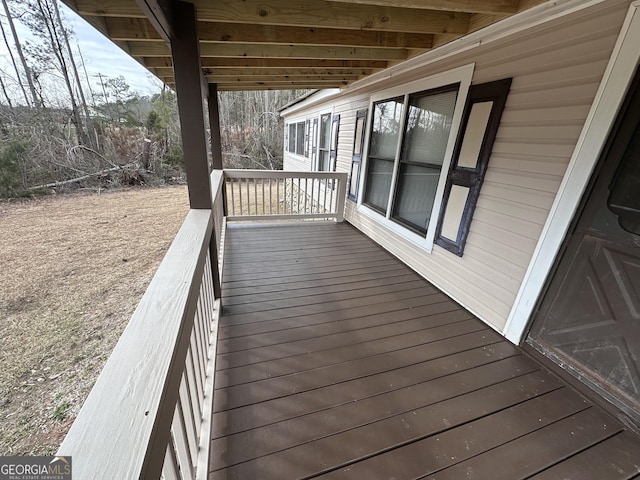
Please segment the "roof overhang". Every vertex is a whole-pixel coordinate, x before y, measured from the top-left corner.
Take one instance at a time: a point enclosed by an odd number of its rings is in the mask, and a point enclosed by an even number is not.
[[[207,82],[217,84],[219,90],[308,89],[343,88],[376,73],[446,44],[547,1],[543,0],[270,0],[267,4],[261,0],[195,0],[202,73]],[[175,86],[170,41],[174,34],[172,26],[173,0],[62,0],[69,6],[169,86]]]

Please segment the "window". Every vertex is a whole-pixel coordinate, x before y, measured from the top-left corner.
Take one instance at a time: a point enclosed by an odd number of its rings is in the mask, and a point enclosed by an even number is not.
[[[302,122],[292,123],[289,124],[286,130],[288,137],[286,142],[287,150],[288,152],[293,153],[300,155],[305,155],[305,123],[303,120]]]
[[[330,149],[331,127],[331,114],[324,114],[320,116],[319,137],[317,171],[329,171],[330,163]]]
[[[393,220],[418,233],[425,234],[431,216],[449,137],[458,90],[458,84],[438,89],[394,98],[374,103],[374,118],[371,131],[366,188],[364,202],[375,210],[385,215],[390,207]],[[393,183],[394,172],[397,179]]]
[[[353,148],[351,169],[350,173],[348,191],[348,198],[353,201],[357,201],[360,180],[360,176],[362,155],[364,147],[366,119],[367,115],[367,109],[356,112],[356,119]]]
[[[453,150],[455,137],[460,121],[474,66],[470,65],[391,90],[372,98],[368,143],[361,200],[363,213],[378,219],[386,226],[430,251],[433,241],[442,198]],[[357,193],[357,182],[352,181],[349,192],[354,198]],[[361,169],[357,161],[352,161],[352,177]]]

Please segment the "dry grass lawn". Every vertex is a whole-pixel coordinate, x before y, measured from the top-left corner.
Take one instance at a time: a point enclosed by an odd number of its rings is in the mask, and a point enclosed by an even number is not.
[[[0,387],[0,455],[53,454],[82,404],[188,211],[187,187],[164,187],[95,194],[72,194],[19,203],[0,203]]]

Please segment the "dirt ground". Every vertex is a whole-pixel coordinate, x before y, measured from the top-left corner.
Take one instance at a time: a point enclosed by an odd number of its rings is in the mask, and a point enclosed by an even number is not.
[[[0,204],[0,455],[45,455],[54,453],[82,404],[188,211],[187,187],[174,187],[146,188],[104,193],[58,195],[31,201]]]

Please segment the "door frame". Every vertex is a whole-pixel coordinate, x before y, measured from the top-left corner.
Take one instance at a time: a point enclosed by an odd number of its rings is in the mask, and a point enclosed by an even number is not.
[[[508,340],[516,344],[522,344],[526,336],[533,312],[539,298],[544,289],[570,227],[578,211],[594,170],[609,138],[612,129],[640,61],[640,51],[637,47],[640,43],[640,0],[635,0],[630,6],[594,100],[541,234],[503,331]]]

